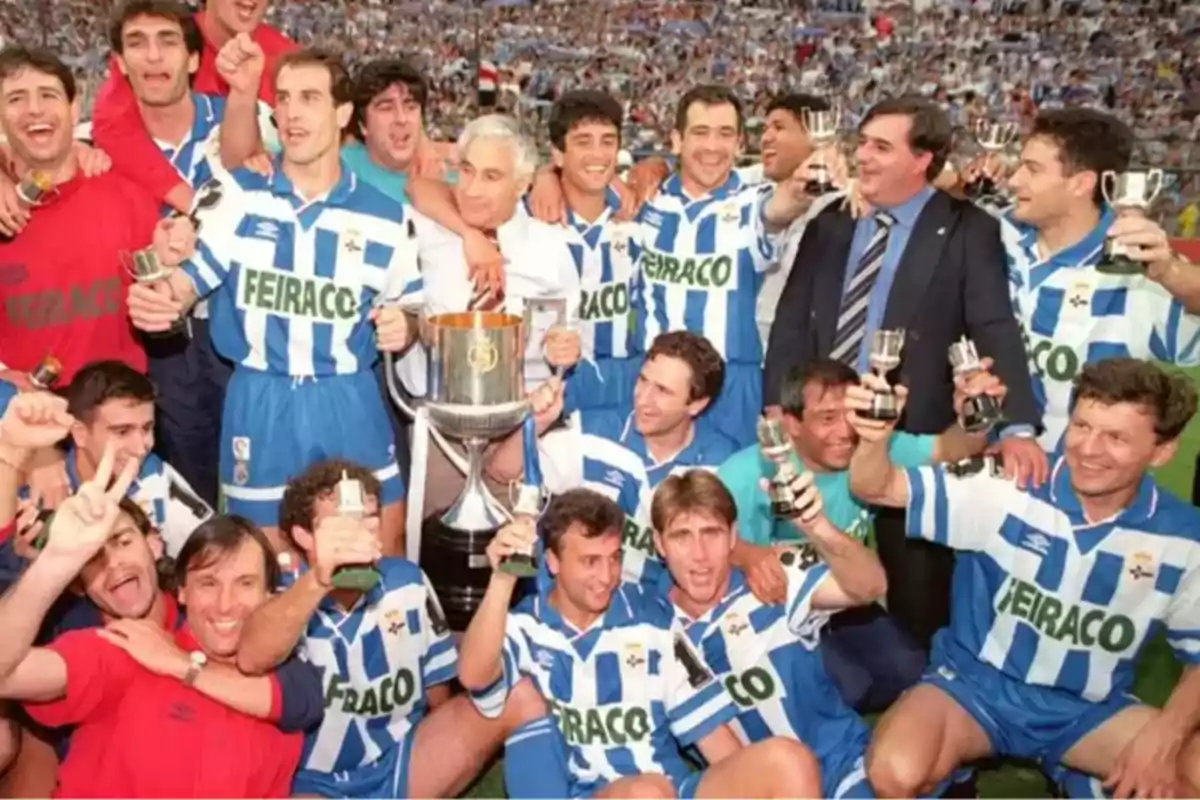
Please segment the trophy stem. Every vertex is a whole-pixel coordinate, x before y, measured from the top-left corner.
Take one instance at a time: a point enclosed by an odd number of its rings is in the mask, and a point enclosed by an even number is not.
[[[442,517],[442,523],[453,529],[465,531],[489,531],[497,529],[509,521],[509,515],[488,489],[484,480],[482,463],[483,449],[489,440],[474,437],[463,440],[467,451],[468,468],[465,486],[457,501]]]

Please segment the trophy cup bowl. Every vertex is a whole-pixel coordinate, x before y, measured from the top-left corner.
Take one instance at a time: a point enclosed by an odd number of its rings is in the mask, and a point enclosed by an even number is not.
[[[975,434],[990,430],[1003,416],[999,401],[991,395],[980,395],[967,398],[963,406],[961,424],[968,433]],[[973,341],[964,336],[960,341],[951,344],[948,350],[949,361],[955,375],[969,375],[982,369],[982,364]]]
[[[1101,176],[1101,191],[1106,201],[1120,215],[1130,212],[1145,213],[1157,197],[1163,186],[1163,171],[1155,168],[1142,172],[1123,172],[1105,171]],[[1119,275],[1139,274],[1145,269],[1143,264],[1130,258],[1121,245],[1111,238],[1106,241],[1104,252],[1095,269],[1101,273]]]
[[[794,519],[803,515],[812,506],[811,502],[800,508],[795,508],[796,496],[791,484],[799,473],[795,463],[794,448],[779,420],[761,417],[757,425],[757,437],[759,449],[763,457],[775,464],[776,470],[769,483],[768,492],[772,514],[776,518]]]
[[[149,247],[131,253],[123,251],[119,254],[124,267],[137,283],[150,284],[169,278],[170,269],[162,266],[153,248]],[[146,332],[146,335],[156,338],[173,336],[183,331],[186,323],[181,316],[171,326],[168,330],[159,332]]]
[[[836,106],[826,110],[802,109],[802,122],[811,143],[818,150],[834,143],[839,134],[841,112]],[[805,191],[811,196],[818,196],[834,191],[836,188],[829,173],[828,167],[820,157],[812,165],[812,176],[805,185]]]
[[[886,374],[899,366],[905,339],[905,330],[876,330],[873,336],[868,358],[869,365],[881,380],[886,380]],[[899,401],[891,387],[886,390],[876,390],[873,395],[871,409],[863,415],[871,419],[889,421],[897,419],[899,415]]]
[[[490,311],[470,311],[436,315],[427,319],[429,387],[426,404],[431,423],[447,436],[461,440],[466,447],[469,467],[464,488],[458,499],[442,517],[442,523],[455,530],[476,532],[493,530],[508,522],[508,514],[487,488],[482,476],[482,451],[487,442],[507,435],[520,425],[530,411],[524,388],[523,365],[526,327],[522,317]]]
[[[972,134],[979,147],[988,155],[997,155],[1007,150],[1017,138],[1020,132],[1019,124],[1013,121],[996,121],[985,119],[977,119],[972,129]],[[981,175],[963,188],[969,197],[976,199],[997,196],[999,188],[995,179],[985,174]]]

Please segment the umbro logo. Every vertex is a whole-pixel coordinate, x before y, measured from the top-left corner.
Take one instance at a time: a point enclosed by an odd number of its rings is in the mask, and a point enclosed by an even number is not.
[[[1051,547],[1051,541],[1049,537],[1041,533],[1031,533],[1026,535],[1020,545],[1026,549],[1031,550],[1042,555],[1046,555],[1049,551]]]
[[[261,220],[256,224],[255,231],[255,235],[260,238],[277,239],[279,234],[279,227],[277,223],[269,220]]]
[[[624,474],[615,469],[611,469],[605,472],[604,479],[605,482],[618,488],[622,487],[625,481],[625,477]]]

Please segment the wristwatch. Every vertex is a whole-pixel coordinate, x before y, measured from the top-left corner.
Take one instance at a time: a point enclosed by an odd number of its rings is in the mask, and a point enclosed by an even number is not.
[[[183,684],[190,687],[194,685],[202,670],[207,664],[207,656],[204,652],[198,651],[193,651],[189,653],[189,667],[182,680]]]

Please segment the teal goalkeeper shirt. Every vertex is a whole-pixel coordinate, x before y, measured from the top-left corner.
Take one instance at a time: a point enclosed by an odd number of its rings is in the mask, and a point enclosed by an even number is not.
[[[760,480],[775,475],[776,466],[762,456],[757,446],[751,446],[731,456],[718,470],[718,476],[733,495],[738,513],[737,523],[740,538],[748,543],[764,546],[777,542],[801,540],[803,536],[792,521],[774,518],[771,512],[769,497],[760,487]],[[856,538],[865,539],[869,531],[873,515],[870,509],[858,501],[850,491],[848,470],[831,473],[816,473],[815,483],[821,495],[826,516],[839,529]],[[903,468],[927,465],[931,462],[936,436],[895,433],[891,440],[890,453],[893,463]]]
[[[392,198],[404,203],[408,202],[406,191],[407,177],[406,173],[393,171],[379,165],[372,161],[365,147],[360,142],[350,141],[341,147],[341,156],[352,172],[360,179],[373,186]]]

